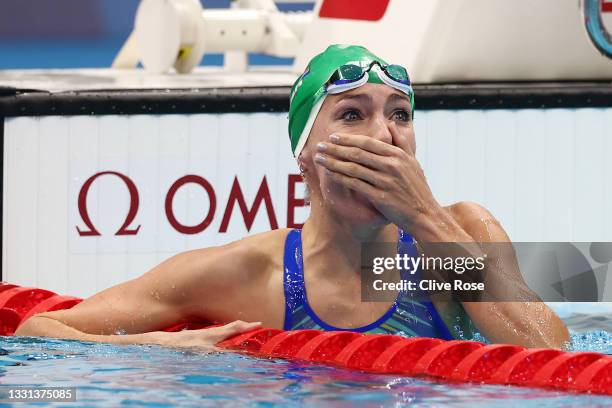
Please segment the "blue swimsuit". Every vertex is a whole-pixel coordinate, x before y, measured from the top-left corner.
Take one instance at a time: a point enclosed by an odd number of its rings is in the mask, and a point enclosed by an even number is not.
[[[333,331],[349,330],[359,332],[390,334],[398,334],[411,337],[432,337],[450,340],[454,338],[433,305],[430,301],[416,301],[410,298],[406,292],[400,292],[394,303],[384,315],[374,322],[363,327],[347,329],[331,326],[319,318],[309,305],[305,289],[302,246],[301,239],[301,230],[295,229],[288,234],[285,243],[284,270],[285,313],[284,330],[315,329]],[[398,246],[398,253],[416,254],[416,248],[412,236],[400,230]]]

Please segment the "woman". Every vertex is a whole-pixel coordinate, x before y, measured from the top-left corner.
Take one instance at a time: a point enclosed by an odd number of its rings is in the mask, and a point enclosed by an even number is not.
[[[362,47],[333,45],[313,59],[292,88],[289,127],[292,148],[310,192],[311,212],[302,230],[273,230],[222,246],[183,253],[173,257],[142,276],[100,292],[71,309],[34,315],[16,331],[17,335],[47,336],[117,343],[140,343],[211,348],[222,339],[257,327],[342,329],[452,338],[474,326],[491,341],[543,347],[562,347],[568,339],[567,328],[543,302],[476,302],[409,298],[402,292],[396,298],[381,302],[362,301],[360,250],[364,242],[395,243],[401,252],[418,249],[436,255],[436,242],[456,243],[462,253],[476,257],[484,254],[477,242],[508,242],[508,237],[501,226],[484,207],[464,201],[442,208],[431,193],[422,170],[415,157],[415,137],[412,121],[414,104],[412,90],[405,68],[388,64]],[[525,292],[524,282],[512,272],[508,262],[488,266],[491,286]],[[215,328],[169,333],[159,331],[178,322],[195,320],[229,324]]]

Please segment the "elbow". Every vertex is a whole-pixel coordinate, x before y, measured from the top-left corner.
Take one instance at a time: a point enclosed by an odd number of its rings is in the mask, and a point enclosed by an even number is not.
[[[569,348],[571,342],[569,332],[566,326],[563,322],[552,310],[548,309],[542,313],[533,315],[525,325],[525,334],[527,346],[532,347],[544,347],[564,350]]]
[[[49,320],[36,315],[29,318],[20,324],[13,335],[18,336],[44,336],[48,335],[48,330],[45,330],[46,320]]]
[[[32,324],[35,317],[30,317],[24,322],[23,322],[19,325],[14,333],[15,336],[34,336],[33,332],[34,324]]]
[[[531,347],[544,347],[558,349],[568,349],[571,343],[569,331],[564,322],[558,317],[556,313],[543,303],[541,304],[536,303],[528,305],[532,308],[531,313],[525,315],[531,317],[528,321],[527,327],[534,343]]]
[[[569,331],[564,323],[555,315],[556,321],[551,331],[550,340],[551,343],[549,347],[558,349],[567,350],[571,345],[571,340],[570,336]]]
[[[568,330],[563,321],[543,302],[481,302],[479,303],[465,305],[466,309],[473,319],[476,326],[484,336],[495,343],[509,343],[531,348],[544,348],[567,349],[570,344],[570,338]]]

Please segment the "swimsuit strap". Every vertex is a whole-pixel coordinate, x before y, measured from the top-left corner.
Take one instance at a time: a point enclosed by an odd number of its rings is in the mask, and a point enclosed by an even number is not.
[[[303,265],[301,238],[301,229],[293,229],[288,234],[285,241],[283,282],[284,286],[285,302],[285,307],[284,330],[291,330],[293,312],[298,306],[302,304],[305,298],[305,289],[303,272],[300,266]]]

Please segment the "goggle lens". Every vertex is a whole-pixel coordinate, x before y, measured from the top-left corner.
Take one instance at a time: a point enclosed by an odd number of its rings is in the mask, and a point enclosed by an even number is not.
[[[357,65],[351,64],[347,64],[342,66],[333,73],[330,79],[330,83],[338,85],[342,84],[356,81],[360,79],[365,74],[365,70]]]
[[[405,83],[403,84],[410,85],[410,81],[407,70],[403,66],[397,65],[387,65],[384,69],[389,77],[398,82]]]

